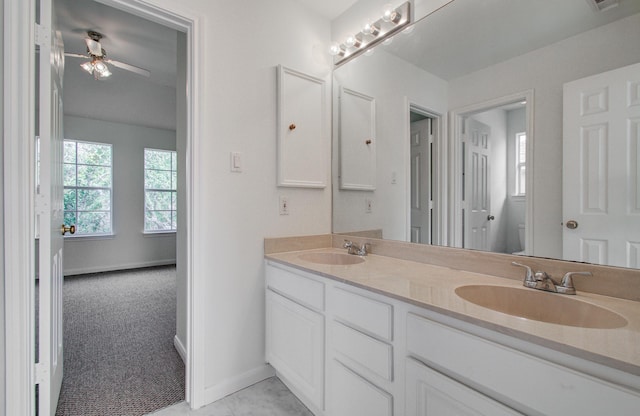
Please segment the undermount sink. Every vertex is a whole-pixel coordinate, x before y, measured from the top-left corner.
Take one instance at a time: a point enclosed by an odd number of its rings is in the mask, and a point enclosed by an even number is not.
[[[623,327],[628,323],[625,318],[613,312],[595,305],[571,298],[566,295],[561,295],[529,289],[523,289],[512,287],[484,285],[469,285],[456,288],[455,293],[460,297],[474,304],[500,312],[519,317],[543,322],[575,327],[609,329]]]
[[[358,256],[340,253],[313,252],[315,253],[305,253],[300,255],[299,258],[306,261],[319,264],[338,265],[351,265],[358,264],[364,262],[364,259]]]

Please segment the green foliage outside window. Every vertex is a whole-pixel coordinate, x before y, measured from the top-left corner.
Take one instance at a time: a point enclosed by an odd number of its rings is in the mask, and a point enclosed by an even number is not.
[[[64,140],[64,221],[67,226],[76,224],[76,235],[111,234],[112,230],[111,204],[112,198],[112,146],[108,144],[93,143],[70,140]]]
[[[164,231],[175,231],[177,219],[177,156],[175,151],[149,149],[145,149],[144,155],[145,193],[145,215],[144,222],[145,231],[151,232]]]

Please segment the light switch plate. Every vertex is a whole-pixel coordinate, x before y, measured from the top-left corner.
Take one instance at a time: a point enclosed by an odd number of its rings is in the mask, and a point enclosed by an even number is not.
[[[239,152],[231,152],[230,157],[230,168],[231,172],[242,172],[242,154]]]
[[[282,215],[289,215],[289,205],[288,198],[284,196],[280,196],[279,199],[279,214]]]

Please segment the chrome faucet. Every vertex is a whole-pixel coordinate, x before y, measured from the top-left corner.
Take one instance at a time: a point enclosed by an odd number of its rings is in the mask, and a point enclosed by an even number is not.
[[[372,246],[368,243],[363,243],[360,247],[355,243],[349,240],[344,240],[343,248],[347,248],[348,254],[356,255],[361,256],[366,256],[368,252],[366,248]]]
[[[512,262],[512,265],[522,267],[526,269],[526,274],[523,282],[523,286],[535,289],[557,293],[572,295],[576,294],[575,288],[573,285],[572,276],[575,275],[591,276],[591,272],[569,272],[564,275],[560,283],[555,282],[545,271],[538,271],[534,273],[530,267],[520,263]]]

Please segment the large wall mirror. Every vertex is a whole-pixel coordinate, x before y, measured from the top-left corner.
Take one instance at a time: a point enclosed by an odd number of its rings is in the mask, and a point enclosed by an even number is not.
[[[333,229],[334,233],[360,234],[389,239],[640,268],[640,0],[604,1],[600,11],[595,0],[455,0],[416,22],[409,30],[334,69],[333,116]],[[372,178],[367,189],[348,189],[340,177],[358,162],[357,173]],[[341,155],[341,126],[368,125],[361,137],[350,129],[349,141],[361,147],[349,147],[351,156]],[[367,106],[340,105],[345,91],[367,98]],[[374,154],[373,163],[362,163]],[[366,124],[373,117],[374,125]]]

